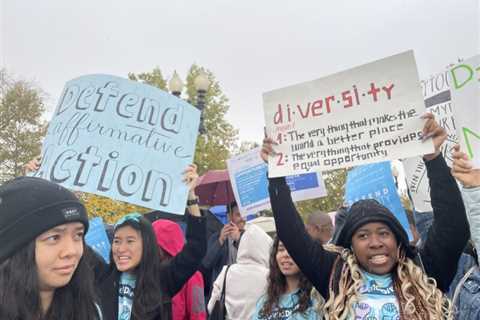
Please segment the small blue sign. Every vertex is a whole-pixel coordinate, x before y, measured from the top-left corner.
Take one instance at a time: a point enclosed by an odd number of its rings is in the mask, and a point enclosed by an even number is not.
[[[348,172],[346,185],[345,200],[349,206],[358,201],[364,199],[374,199],[378,201],[390,210],[397,218],[407,233],[411,241],[413,238],[409,225],[405,210],[402,205],[396,188],[391,170],[390,162],[383,162],[379,163],[369,164],[356,167]]]
[[[101,217],[97,217],[89,220],[89,229],[85,237],[85,242],[93,249],[109,264],[110,259],[110,255],[111,245],[105,229],[105,226]]]
[[[291,192],[303,190],[318,187],[319,183],[318,178],[316,173],[306,173],[308,174],[295,175],[286,177],[286,181],[290,188]]]
[[[267,172],[268,168],[266,164],[260,164],[247,170],[241,171],[236,174],[235,179],[237,183],[240,200],[241,203],[244,207],[262,200],[269,197],[268,192],[268,185]]]

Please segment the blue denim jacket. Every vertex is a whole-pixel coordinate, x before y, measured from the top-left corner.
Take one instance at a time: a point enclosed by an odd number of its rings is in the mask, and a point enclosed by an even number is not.
[[[480,269],[476,265],[473,272],[464,282],[458,294],[456,301],[454,301],[455,315],[454,319],[466,319],[473,320],[480,319]]]
[[[420,212],[414,211],[414,218],[416,227],[419,234],[420,235],[421,243],[424,243],[426,240],[429,228],[430,228],[433,222],[433,213],[432,211],[419,213]]]
[[[458,265],[457,272],[450,286],[450,288],[447,294],[450,299],[453,299],[454,292],[457,287],[464,276],[471,268],[476,266],[477,265],[474,258],[471,256],[467,254],[463,253],[460,258],[458,262]]]
[[[455,319],[480,319],[480,270],[478,266],[473,266],[474,269],[470,276],[463,282],[455,302]],[[464,189],[463,187],[462,192],[467,215],[470,225],[471,237],[478,253],[480,246],[480,188]],[[452,299],[455,283],[459,286],[457,281],[458,272],[451,287]],[[464,265],[464,270],[466,271],[468,260]],[[459,262],[459,266],[461,265],[463,256],[463,254]]]
[[[455,292],[455,291],[466,273],[473,267],[476,269],[473,272],[463,283],[459,290],[457,298],[454,305],[455,315],[454,319],[474,319],[480,319],[480,271],[476,265],[475,261],[472,256],[463,253],[459,259],[457,272],[451,284],[450,289],[447,295],[452,300]],[[433,213],[431,212],[420,213],[414,212],[416,226],[421,238],[421,243],[425,242],[430,227],[433,222]],[[478,224],[478,229],[480,232],[480,215],[479,213]],[[469,213],[467,208],[467,210],[467,216]]]

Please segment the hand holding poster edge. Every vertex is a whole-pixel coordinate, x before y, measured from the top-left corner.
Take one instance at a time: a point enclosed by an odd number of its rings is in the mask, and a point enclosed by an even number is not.
[[[473,166],[466,153],[461,151],[459,145],[456,145],[452,154],[453,159],[452,168],[452,175],[462,184],[464,188],[476,188],[480,186],[480,169],[474,169]]]

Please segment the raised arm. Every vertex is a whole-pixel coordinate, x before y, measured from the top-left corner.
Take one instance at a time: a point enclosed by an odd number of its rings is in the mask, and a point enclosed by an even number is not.
[[[198,269],[206,251],[206,219],[203,217],[196,217],[188,214],[187,219],[186,243],[181,252],[177,255],[165,266],[165,270],[162,274],[162,280],[166,284],[166,288],[169,294],[173,297],[183,286],[188,280]]]
[[[424,156],[430,187],[431,203],[433,208],[434,220],[432,225],[428,233],[425,245],[420,251],[425,270],[428,275],[436,280],[438,288],[446,293],[456,272],[458,260],[469,238],[469,230],[465,210],[459,189],[440,151],[440,147],[446,138],[446,131],[438,125],[433,118],[433,116],[429,115],[425,126],[424,133],[424,137],[432,137],[436,151],[432,154]]]
[[[206,218],[202,217],[201,212],[198,206],[198,200],[194,192],[198,179],[197,169],[196,165],[190,165],[184,172],[183,180],[189,188],[189,192],[187,206],[188,211],[187,218],[186,243],[181,252],[177,255],[166,265],[163,280],[166,285],[169,294],[173,297],[183,286],[188,280],[199,268],[201,262],[206,252]]]
[[[290,190],[284,178],[269,178],[269,189],[270,199],[278,236],[285,246],[287,250],[301,270],[304,275],[308,278],[319,292],[327,299],[330,274],[337,254],[326,251],[320,243],[313,240],[308,234],[292,200]],[[264,140],[264,145],[262,151],[262,158],[266,159],[266,156],[272,152],[272,140],[268,138]]]

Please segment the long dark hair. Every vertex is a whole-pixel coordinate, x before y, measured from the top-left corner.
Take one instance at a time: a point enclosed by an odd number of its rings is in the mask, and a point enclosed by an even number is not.
[[[163,291],[160,285],[160,280],[159,271],[161,263],[155,235],[151,223],[143,217],[138,217],[138,221],[130,219],[115,227],[114,234],[119,229],[125,226],[129,226],[140,232],[143,244],[142,255],[139,265],[135,268],[136,282],[134,292],[134,300],[132,310],[132,315],[137,319],[149,319],[155,316],[159,310],[163,307],[162,294]],[[113,255],[111,251],[110,260],[116,269],[113,259]]]
[[[271,252],[269,262],[270,274],[269,272],[267,293],[265,302],[260,312],[260,317],[267,318],[273,312],[274,307],[278,306],[280,297],[281,295],[285,294],[287,287],[286,277],[282,273],[278,265],[276,257],[279,245],[279,238],[275,237]],[[304,275],[300,272],[298,299],[298,308],[296,308],[294,312],[305,313],[311,304],[310,299],[310,293],[312,289],[312,285]]]
[[[44,316],[40,298],[39,281],[35,257],[35,241],[32,241],[12,256],[0,264],[0,319],[5,320],[58,320],[62,319],[83,320],[99,319],[97,307],[95,301],[92,273],[83,255],[70,281],[65,287],[55,289],[54,296],[47,312]]]

